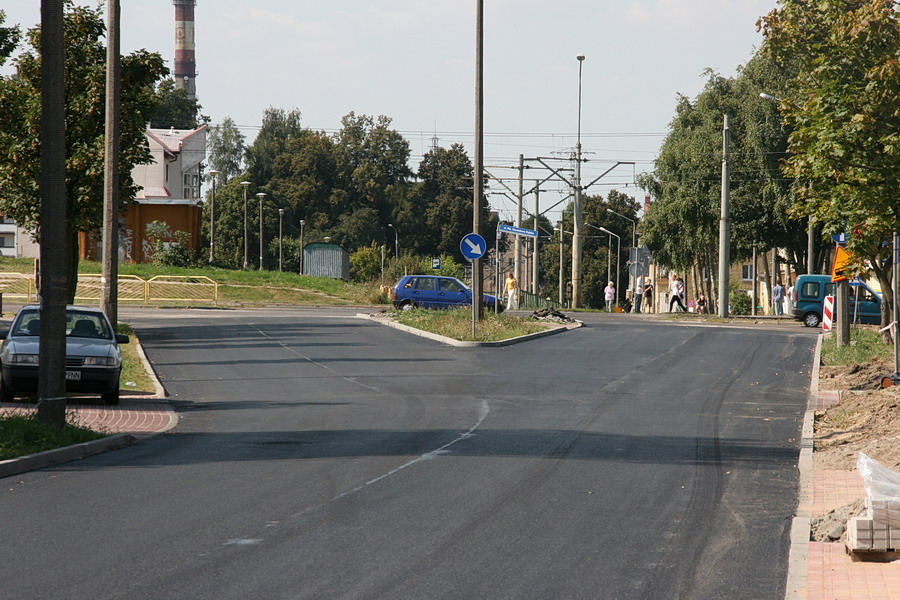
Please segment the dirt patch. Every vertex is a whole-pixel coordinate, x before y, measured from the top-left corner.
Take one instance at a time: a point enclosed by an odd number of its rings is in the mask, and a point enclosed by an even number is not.
[[[836,366],[821,366],[820,371],[819,390],[840,390],[840,401],[826,410],[816,412],[814,431],[814,469],[855,470],[859,452],[863,452],[893,470],[900,470],[900,386],[881,389],[882,377],[893,372],[893,361],[876,360],[862,365]],[[811,540],[825,542],[844,541],[847,520],[853,516],[863,514],[863,499],[815,517],[811,522]]]

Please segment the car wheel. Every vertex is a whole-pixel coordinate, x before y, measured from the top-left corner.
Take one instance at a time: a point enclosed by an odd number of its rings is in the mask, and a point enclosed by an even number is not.
[[[2,379],[0,376],[0,402],[7,403],[12,403],[14,400],[14,395],[13,391]]]
[[[404,302],[399,308],[403,311],[408,311],[413,309],[417,307],[416,306],[413,302]]]
[[[805,326],[810,327],[816,327],[820,324],[821,320],[818,314],[813,312],[809,312],[804,315],[803,320]]]
[[[101,394],[101,398],[104,404],[109,405],[118,405],[120,398],[120,392],[117,381],[116,389]]]

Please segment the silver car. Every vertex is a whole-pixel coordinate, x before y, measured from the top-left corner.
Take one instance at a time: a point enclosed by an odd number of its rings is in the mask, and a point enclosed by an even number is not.
[[[130,342],[128,336],[115,333],[105,314],[99,308],[70,305],[66,307],[66,367],[65,375],[67,391],[95,394],[99,393],[104,403],[110,405],[119,404],[119,381],[122,359],[118,344]],[[0,352],[0,367],[2,374],[0,381],[0,402],[10,402],[18,395],[33,395],[38,389],[38,366],[40,335],[40,308],[37,304],[22,307],[14,318],[11,328],[7,332],[0,331],[0,338],[4,339]]]

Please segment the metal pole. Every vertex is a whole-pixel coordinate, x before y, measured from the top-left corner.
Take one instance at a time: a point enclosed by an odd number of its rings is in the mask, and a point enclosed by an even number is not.
[[[752,249],[752,267],[751,271],[752,283],[752,300],[751,315],[756,317],[757,295],[758,288],[757,275],[757,246],[754,242]]]
[[[285,210],[281,207],[279,210],[279,271],[282,272],[283,270],[283,218]]]
[[[581,136],[581,113],[582,67],[585,55],[576,55],[579,63],[578,88],[578,114],[575,171],[574,178],[574,211],[572,261],[572,308],[579,308],[581,304],[582,254],[583,243],[582,238],[582,212],[581,165],[582,159]]]
[[[304,274],[304,243],[303,245],[304,237],[304,230],[305,220],[300,219],[300,275]]]
[[[559,294],[558,292],[559,303],[561,308],[565,307],[564,284],[564,261],[563,263],[564,255],[563,230],[563,224],[561,219],[559,225]]]
[[[495,309],[495,314],[499,314],[499,306],[502,295],[501,292],[501,286],[502,284],[500,272],[500,243],[502,235],[499,227],[496,232],[495,253],[495,262],[496,266],[495,271],[496,294]]]
[[[808,232],[807,261],[807,274],[813,274],[815,269],[814,252],[815,228],[812,216],[809,217]]]
[[[616,272],[616,296],[615,301],[617,306],[619,301],[620,289],[619,291],[620,272],[621,244],[621,240],[619,236],[617,236],[617,249]]]
[[[248,220],[248,205],[247,190],[250,183],[249,181],[240,182],[243,187],[243,206],[244,228],[243,270],[248,270],[249,266],[248,259],[249,237]]]
[[[723,131],[723,152],[721,182],[721,212],[719,232],[719,275],[718,314],[720,318],[727,318],[729,313],[728,301],[729,287],[730,249],[730,172],[729,168],[730,122],[730,115],[725,112]]]
[[[522,227],[523,200],[524,190],[524,156],[520,153],[519,158],[518,174],[519,173],[515,225],[518,229]],[[521,268],[522,258],[522,249],[521,238],[518,234],[513,236],[514,244],[514,276],[520,288],[525,288],[522,284]]]
[[[539,209],[539,191],[536,187],[535,191],[533,229],[538,232],[538,236],[534,237],[533,244],[532,283],[532,292],[536,295],[538,294],[539,276],[539,239],[540,233],[538,221]]]
[[[893,238],[893,266],[894,270],[893,277],[893,291],[894,299],[892,320],[894,323],[893,335],[894,345],[894,374],[893,378],[895,384],[900,384],[900,334],[900,302],[900,271],[900,233],[894,231]]]
[[[215,260],[214,242],[215,238],[215,205],[216,183],[217,176],[219,172],[215,170],[210,170],[209,174],[212,178],[212,192],[210,206],[210,248],[209,263],[213,264]]]
[[[261,192],[256,194],[259,199],[259,270],[262,271],[263,269],[264,241],[263,243],[263,200],[266,194]]]

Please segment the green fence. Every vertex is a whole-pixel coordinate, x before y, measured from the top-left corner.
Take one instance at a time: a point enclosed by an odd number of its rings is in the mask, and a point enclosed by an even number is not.
[[[520,310],[536,310],[546,308],[560,309],[560,304],[556,301],[540,297],[524,290],[520,290],[518,294],[518,304]]]

